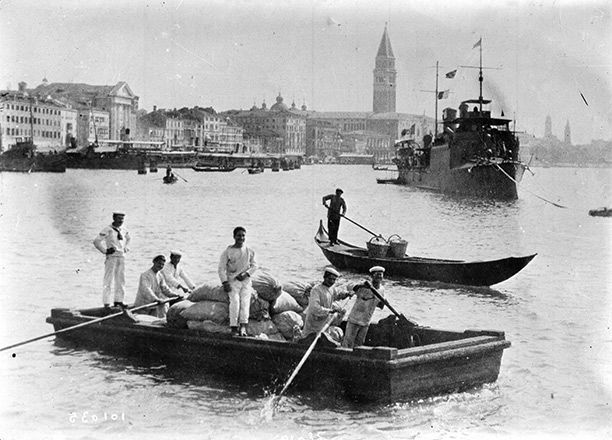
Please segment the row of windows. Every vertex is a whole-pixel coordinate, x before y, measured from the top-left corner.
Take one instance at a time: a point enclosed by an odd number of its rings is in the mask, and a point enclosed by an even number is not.
[[[44,108],[40,108],[35,106],[31,108],[33,112],[38,113],[54,115],[59,115],[61,111],[54,109]],[[28,105],[22,105],[10,104],[11,103],[7,104],[7,108],[11,110],[24,111],[30,111],[30,109]]]
[[[26,129],[7,127],[4,133],[9,136],[31,136],[31,129]],[[38,130],[34,130],[34,136],[38,136],[48,138],[60,139],[60,132]]]
[[[22,116],[6,115],[7,122],[24,123],[32,123],[32,117]],[[46,119],[37,118],[33,118],[35,124],[43,125],[60,126],[60,122],[58,121]]]

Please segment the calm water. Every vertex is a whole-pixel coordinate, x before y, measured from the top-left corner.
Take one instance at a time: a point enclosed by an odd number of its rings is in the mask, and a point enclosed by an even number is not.
[[[386,281],[389,300],[398,309],[424,325],[451,329],[484,328],[504,330],[513,347],[505,351],[498,382],[475,390],[413,402],[398,402],[388,405],[363,405],[334,397],[289,390],[277,414],[264,412],[272,384],[245,383],[202,374],[195,377],[161,364],[79,350],[48,339],[1,353],[0,438],[173,438],[175,433],[187,438],[350,439],[547,438],[569,437],[602,438],[612,436],[612,309],[611,304],[612,219],[588,217],[588,209],[612,205],[612,171],[608,169],[537,169],[525,176],[519,201],[493,202],[451,197],[390,185],[376,185],[375,177],[392,177],[363,166],[309,166],[297,171],[249,175],[238,170],[231,173],[198,173],[178,169],[187,182],[163,186],[160,174],[137,175],[135,171],[101,171],[71,170],[61,175],[0,173],[0,290],[2,298],[0,347],[53,331],[44,321],[52,307],[98,306],[104,257],[90,243],[115,210],[123,210],[134,241],[127,265],[128,300],[133,300],[139,273],[149,268],[151,257],[177,247],[185,251],[184,266],[197,282],[216,281],[216,262],[223,247],[232,242],[231,229],[239,223],[247,228],[247,242],[257,251],[258,262],[284,280],[317,280],[327,262],[312,241],[320,218],[326,215],[320,198],[339,186],[344,189],[350,218],[386,236],[396,233],[409,240],[409,252],[416,255],[464,259],[485,259],[538,252],[538,256],[519,275],[488,290],[393,280]],[[339,232],[344,240],[361,245],[371,236],[345,221]],[[541,201],[528,191],[569,207],[563,210]]]

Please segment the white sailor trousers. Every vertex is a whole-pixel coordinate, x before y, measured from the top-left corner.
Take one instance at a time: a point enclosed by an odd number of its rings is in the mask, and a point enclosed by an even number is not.
[[[250,302],[252,289],[252,285],[250,277],[247,277],[244,281],[239,281],[235,279],[230,282],[231,290],[228,294],[230,302],[229,305],[229,314],[230,326],[234,327],[238,325],[238,321],[241,324],[248,324],[249,313],[250,309]]]
[[[125,267],[124,263],[125,259],[123,256],[119,256],[107,255],[105,262],[105,270],[103,282],[103,304],[111,304],[111,292],[114,282],[114,302],[123,302],[125,295]]]

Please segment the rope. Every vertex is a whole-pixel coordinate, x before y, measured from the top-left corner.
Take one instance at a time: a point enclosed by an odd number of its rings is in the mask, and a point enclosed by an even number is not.
[[[522,190],[526,191],[538,198],[557,207],[565,209],[569,208],[568,207],[551,201],[525,188],[522,188]],[[517,181],[500,167],[499,164],[495,163],[495,166],[507,177],[517,185],[519,185],[519,182]]]

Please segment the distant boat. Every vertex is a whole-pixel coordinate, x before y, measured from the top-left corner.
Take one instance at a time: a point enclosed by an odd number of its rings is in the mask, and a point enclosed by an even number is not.
[[[19,142],[6,151],[0,154],[0,171],[19,172],[66,172],[66,154],[63,152],[56,152],[42,153],[36,151],[36,146],[30,141],[26,142]]]
[[[376,179],[378,184],[401,184],[401,183],[397,178],[387,179],[378,178]]]
[[[234,164],[228,165],[222,166],[224,165],[205,165],[197,164],[194,166],[192,166],[192,169],[197,172],[229,172],[233,171],[237,168]]]
[[[264,172],[264,169],[262,168],[248,168],[248,173],[251,174],[259,174]]]
[[[612,215],[612,208],[603,207],[597,209],[589,210],[589,215],[592,216],[607,217],[611,217]]]
[[[164,184],[173,184],[177,182],[178,180],[178,179],[175,175],[171,174],[173,175],[167,175],[162,178]]]
[[[518,198],[517,184],[521,181],[526,166],[519,160],[519,142],[515,132],[510,127],[511,119],[491,116],[491,111],[482,107],[492,102],[482,97],[483,70],[481,61],[479,70],[480,94],[478,98],[463,101],[459,107],[459,118],[456,110],[451,108],[445,109],[443,115],[444,132],[439,136],[424,135],[422,146],[413,139],[400,139],[395,143],[396,155],[394,161],[398,169],[398,179],[402,184],[428,190],[446,193],[496,199],[510,200]],[[436,91],[436,107],[441,94]]]

